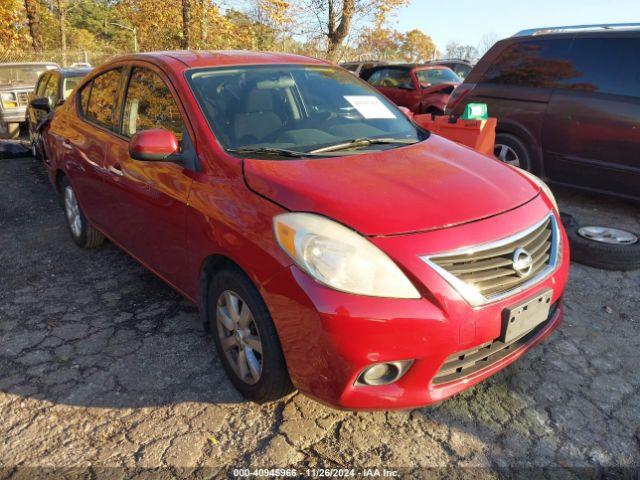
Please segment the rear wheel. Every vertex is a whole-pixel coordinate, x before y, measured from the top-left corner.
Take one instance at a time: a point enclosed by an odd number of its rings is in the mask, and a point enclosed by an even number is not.
[[[210,282],[208,302],[209,308],[208,316],[209,328],[213,336],[217,351],[227,374],[237,390],[247,398],[259,404],[279,399],[293,390],[276,330],[267,308],[257,289],[244,273],[237,268],[230,267],[216,273]]]
[[[20,123],[7,123],[3,121],[0,121],[0,139],[13,139],[18,138],[20,130]]]
[[[500,133],[496,135],[494,150],[494,156],[500,160],[510,165],[515,166],[530,171],[531,167],[531,157],[525,144],[518,138],[509,134]]]
[[[95,248],[101,245],[104,240],[104,236],[89,224],[78,203],[74,190],[66,178],[62,178],[61,187],[62,199],[68,226],[73,240],[79,246],[83,248]]]

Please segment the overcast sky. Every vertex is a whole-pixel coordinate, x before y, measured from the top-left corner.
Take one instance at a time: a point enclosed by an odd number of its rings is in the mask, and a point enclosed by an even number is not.
[[[531,0],[527,1],[501,0],[458,0],[454,1],[432,0],[412,0],[410,6],[397,11],[395,28],[403,32],[417,27],[431,36],[440,50],[444,50],[448,40],[456,40],[462,43],[476,46],[484,33],[493,32],[500,38],[508,37],[520,30],[537,27],[583,24],[608,23],[640,23],[640,0]]]

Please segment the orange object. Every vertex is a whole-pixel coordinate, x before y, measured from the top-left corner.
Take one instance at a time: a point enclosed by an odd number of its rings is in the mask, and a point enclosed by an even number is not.
[[[484,154],[493,155],[495,140],[495,130],[497,122],[497,118],[489,118],[485,120],[464,120],[458,119],[452,124],[449,116],[433,116],[430,114],[413,115],[413,120],[422,127],[427,129],[433,133],[458,143],[468,146]]]

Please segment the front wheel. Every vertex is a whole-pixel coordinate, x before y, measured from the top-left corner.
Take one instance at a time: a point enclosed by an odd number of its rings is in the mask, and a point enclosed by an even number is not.
[[[209,329],[213,335],[217,351],[227,374],[236,389],[248,399],[258,403],[263,403],[279,399],[293,390],[277,333],[269,312],[260,294],[246,275],[237,268],[230,267],[215,274],[210,283],[208,301],[210,311],[208,315]]]
[[[494,156],[505,163],[517,167],[530,171],[531,169],[531,157],[525,144],[518,138],[509,134],[500,133],[496,135],[494,150]]]
[[[61,187],[62,199],[68,226],[73,240],[79,247],[88,249],[98,247],[103,243],[104,237],[101,233],[90,225],[80,207],[74,189],[65,177],[61,182]]]

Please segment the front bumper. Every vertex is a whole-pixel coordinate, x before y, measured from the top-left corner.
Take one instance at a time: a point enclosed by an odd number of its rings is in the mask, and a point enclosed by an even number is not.
[[[14,108],[6,110],[0,111],[0,121],[7,123],[22,123],[26,122],[26,107],[21,108]]]
[[[514,295],[478,308],[473,308],[436,272],[419,259],[419,254],[450,250],[465,245],[479,244],[510,235],[531,225],[548,213],[549,205],[540,196],[526,205],[496,217],[452,228],[412,235],[372,238],[373,242],[404,267],[424,296],[419,299],[390,299],[366,297],[341,293],[322,286],[293,265],[262,286],[262,292],[275,322],[293,383],[302,392],[332,406],[351,409],[385,409],[418,407],[441,401],[477,383],[513,362],[557,328],[563,317],[560,300],[567,279],[569,258],[566,234],[560,229],[563,254],[559,265],[553,273],[538,283]],[[494,341],[501,336],[503,310],[540,293],[546,289],[552,289],[552,302],[557,305],[545,324],[524,342],[488,366],[450,382],[436,384],[433,380],[446,360],[453,355]],[[354,384],[363,368],[373,363],[410,359],[415,361],[405,375],[395,383],[382,386],[364,386]]]

